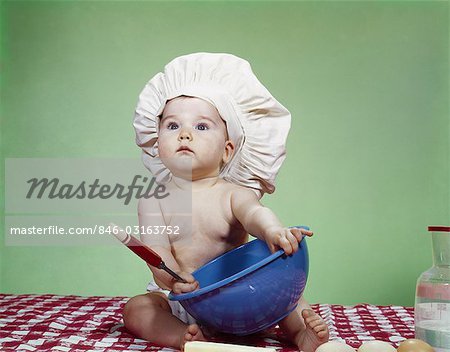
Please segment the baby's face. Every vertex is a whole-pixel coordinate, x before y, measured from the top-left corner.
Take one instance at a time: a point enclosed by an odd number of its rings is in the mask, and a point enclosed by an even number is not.
[[[230,159],[234,150],[233,143],[227,139],[227,132],[225,123],[221,118],[216,108],[204,100],[192,97],[179,97],[168,101],[162,115],[159,128],[158,145],[160,158],[165,165],[175,176],[186,178],[199,179],[218,175],[222,164]]]

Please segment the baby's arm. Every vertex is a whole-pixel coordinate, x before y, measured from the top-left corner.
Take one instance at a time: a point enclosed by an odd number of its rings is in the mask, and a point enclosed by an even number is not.
[[[231,205],[233,213],[239,222],[242,224],[246,231],[258,238],[265,241],[268,245],[271,251],[274,252],[280,248],[284,250],[288,255],[298,250],[298,244],[302,239],[303,235],[312,236],[312,232],[308,230],[297,228],[288,228],[284,227],[274,213],[268,208],[263,206],[253,191],[246,189],[244,190],[240,189],[232,193],[231,200]]]
[[[188,283],[180,283],[175,281],[172,276],[165,271],[149,265],[150,270],[152,271],[155,282],[161,287],[174,291],[176,293],[189,292],[198,288],[198,283],[191,274],[181,271],[180,267],[172,253],[170,242],[167,232],[156,234],[152,234],[142,231],[140,237],[142,242],[148,246],[157,253],[162,259],[167,267],[181,276]],[[138,213],[140,228],[144,230],[148,228],[156,228],[156,226],[165,226],[164,218],[157,200],[153,199],[145,199],[141,198],[138,205]]]

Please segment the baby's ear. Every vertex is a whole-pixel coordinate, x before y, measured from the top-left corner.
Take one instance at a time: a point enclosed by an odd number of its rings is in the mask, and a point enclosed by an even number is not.
[[[225,143],[225,148],[222,160],[223,160],[223,163],[228,163],[231,159],[233,155],[235,148],[234,144],[231,140],[227,140]]]

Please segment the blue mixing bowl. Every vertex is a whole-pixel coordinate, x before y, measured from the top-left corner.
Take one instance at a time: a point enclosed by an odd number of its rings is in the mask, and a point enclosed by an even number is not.
[[[207,325],[221,332],[242,335],[251,334],[269,328],[291,313],[296,307],[299,299],[304,290],[308,274],[308,252],[305,238],[299,244],[299,251],[287,257],[281,249],[272,255],[265,242],[256,239],[226,253],[216,258],[192,273],[200,285],[200,289],[192,292],[181,294],[169,293],[169,299],[179,302],[199,323]]]

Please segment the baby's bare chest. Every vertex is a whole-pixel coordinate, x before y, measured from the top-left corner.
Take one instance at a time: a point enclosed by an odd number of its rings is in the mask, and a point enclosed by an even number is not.
[[[194,193],[189,211],[185,213],[173,213],[170,219],[170,225],[178,227],[179,229],[178,233],[168,236],[175,256],[180,265],[186,269],[192,270],[202,265],[206,262],[231,249],[245,242],[247,238],[246,232],[234,217],[231,208],[229,199],[223,194],[198,194]]]
[[[221,241],[229,236],[237,222],[232,213],[230,204],[225,195],[221,194],[210,194],[206,193],[198,194],[194,193],[191,200],[185,203],[182,211],[173,211],[174,209],[166,209],[165,213],[170,215],[166,218],[172,227],[176,227],[180,230],[170,238],[172,242],[185,239],[207,239],[210,241]]]

